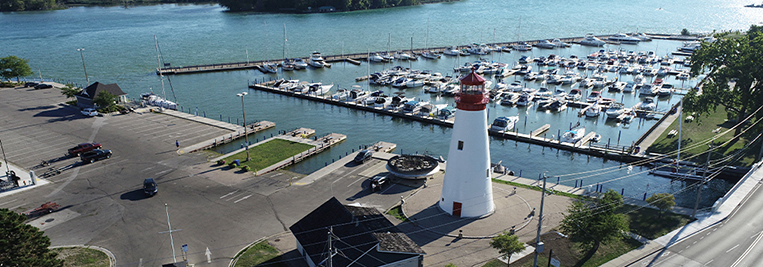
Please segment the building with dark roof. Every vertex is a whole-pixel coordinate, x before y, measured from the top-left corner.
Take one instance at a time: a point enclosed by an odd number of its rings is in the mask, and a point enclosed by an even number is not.
[[[348,206],[341,204],[337,199],[333,197],[327,201],[290,227],[291,231],[297,239],[297,248],[310,267],[321,266],[327,266],[330,259],[333,266],[409,266],[414,267],[423,265],[423,257],[425,253],[416,243],[403,233],[375,208]],[[329,258],[329,246],[333,252]]]
[[[116,83],[110,84],[103,84],[99,82],[95,82],[81,91],[77,94],[75,96],[77,100],[77,106],[81,108],[92,108],[96,105],[93,103],[93,99],[102,91],[108,92],[117,97],[117,103],[123,103],[127,101],[126,95]]]

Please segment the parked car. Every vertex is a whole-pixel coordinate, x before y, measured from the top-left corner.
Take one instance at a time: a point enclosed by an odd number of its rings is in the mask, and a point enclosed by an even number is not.
[[[69,149],[68,150],[68,155],[75,156],[73,155],[79,156],[83,153],[87,152],[92,150],[101,148],[101,144],[97,143],[81,143],[83,144],[78,144],[78,145]]]
[[[53,85],[41,83],[42,84],[38,84],[34,86],[34,89],[44,89],[53,88]]]
[[[381,190],[384,185],[388,183],[387,174],[382,174],[384,175],[377,175],[371,178],[371,191],[373,192],[377,190]]]
[[[153,178],[146,178],[143,183],[143,190],[144,194],[148,196],[152,196],[156,194],[158,192],[158,188]]]
[[[361,164],[372,158],[373,152],[372,150],[362,150],[360,151],[359,151],[355,158],[352,160],[356,163]]]
[[[34,87],[38,85],[40,83],[32,82],[26,82],[24,85],[24,87]]]
[[[97,149],[95,149],[88,152],[82,153],[80,157],[82,162],[85,163],[92,163],[96,161],[101,159],[110,158],[112,154],[112,150]]]
[[[98,113],[95,109],[91,108],[86,108],[81,111],[81,112],[83,115],[91,117],[99,115],[98,114]]]

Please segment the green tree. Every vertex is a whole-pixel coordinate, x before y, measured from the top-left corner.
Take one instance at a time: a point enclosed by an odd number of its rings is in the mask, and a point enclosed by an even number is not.
[[[115,105],[116,96],[110,93],[105,91],[102,91],[98,93],[98,95],[93,99],[93,103],[97,105],[99,107],[103,109],[108,109],[114,105]]]
[[[68,98],[74,98],[76,94],[77,94],[82,91],[81,90],[80,88],[74,88],[71,84],[67,84],[65,87],[60,89],[62,94]]]
[[[510,258],[512,254],[520,252],[525,249],[523,243],[519,241],[517,236],[513,234],[510,234],[505,231],[503,233],[492,238],[490,242],[490,246],[500,251],[499,253],[507,255],[507,262],[511,263],[510,262]]]
[[[683,30],[682,28],[681,35],[687,36],[691,34],[690,33],[688,29],[684,28]]]
[[[56,259],[57,254],[47,248],[50,246],[50,239],[42,234],[44,233],[37,228],[24,223],[26,216],[19,214],[8,209],[0,209],[0,266],[29,266],[58,267],[63,266],[63,261]]]
[[[16,78],[17,82],[21,82],[19,78],[32,75],[32,71],[28,64],[28,60],[24,59],[12,55],[6,57],[0,58],[0,77],[7,79]]]
[[[655,193],[645,200],[653,206],[657,207],[660,211],[659,217],[661,218],[664,211],[670,210],[676,204],[674,195],[667,193]]]
[[[763,35],[760,27],[753,25],[747,33],[731,35],[727,33],[718,34],[716,42],[703,42],[700,47],[691,57],[691,72],[695,77],[707,71],[707,77],[701,81],[699,86],[693,89],[685,96],[684,107],[688,112],[694,112],[707,115],[716,110],[718,106],[722,107],[739,122],[749,115],[749,112],[763,105],[763,61]],[[736,134],[740,133],[743,128],[737,127]],[[755,118],[760,118],[762,113],[757,113]]]
[[[622,197],[615,191],[610,189],[604,193],[601,197],[593,199],[583,199],[573,202],[568,208],[568,213],[561,222],[560,228],[564,234],[570,236],[571,240],[581,244],[581,248],[588,251],[580,262],[585,262],[591,258],[598,249],[601,243],[617,240],[623,237],[623,233],[629,231],[627,217],[623,214],[618,214],[615,212],[623,203]]]

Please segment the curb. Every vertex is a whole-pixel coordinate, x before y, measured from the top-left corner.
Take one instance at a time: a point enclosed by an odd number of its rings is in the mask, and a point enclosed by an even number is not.
[[[279,235],[286,233],[288,233],[291,231],[284,231],[268,236],[262,237],[251,243],[245,246],[238,251],[230,261],[228,267],[234,267],[241,254],[243,252],[247,249],[258,243],[268,239],[274,236]]]
[[[66,245],[64,246],[53,246],[49,247],[50,249],[61,248],[72,248],[76,247],[83,248],[94,249],[102,252],[108,256],[110,264],[109,266],[112,267],[116,267],[116,259],[113,253],[107,249],[102,247],[97,246],[79,245]]]

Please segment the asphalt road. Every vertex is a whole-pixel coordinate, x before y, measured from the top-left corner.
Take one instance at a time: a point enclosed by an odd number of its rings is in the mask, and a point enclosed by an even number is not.
[[[763,244],[758,244],[763,237],[763,215],[760,211],[763,207],[763,194],[760,190],[760,183],[754,189],[731,214],[728,218],[683,240],[640,260],[628,266],[727,266],[731,267],[738,266],[760,266],[763,261]]]
[[[381,193],[369,194],[367,178],[384,168],[381,160],[372,160],[360,166],[349,164],[339,167],[336,174],[302,186],[288,186],[288,180],[296,176],[285,171],[257,177],[224,169],[207,162],[204,154],[177,154],[174,140],[179,140],[181,147],[229,133],[224,130],[160,114],[137,113],[89,118],[81,115],[78,109],[60,104],[66,101],[57,89],[36,90],[26,89],[0,89],[0,135],[9,161],[27,169],[33,169],[43,159],[53,161],[52,167],[67,168],[63,173],[49,178],[50,184],[0,198],[0,208],[9,208],[16,211],[26,211],[48,201],[58,202],[64,209],[30,223],[43,229],[54,245],[94,245],[107,248],[114,253],[119,266],[156,266],[173,261],[169,234],[159,232],[168,231],[167,210],[172,223],[173,235],[176,257],[181,261],[181,245],[187,244],[189,263],[224,267],[240,249],[257,239],[282,232],[333,195],[342,201],[385,209],[398,202],[401,196],[414,189],[395,184]],[[76,158],[63,157],[67,148],[83,142],[98,142],[115,153],[112,158],[81,165]],[[159,192],[155,197],[145,198],[141,191],[142,179],[153,176],[158,184]],[[205,252],[209,247],[212,264],[207,264]],[[37,168],[38,173],[45,170]]]

